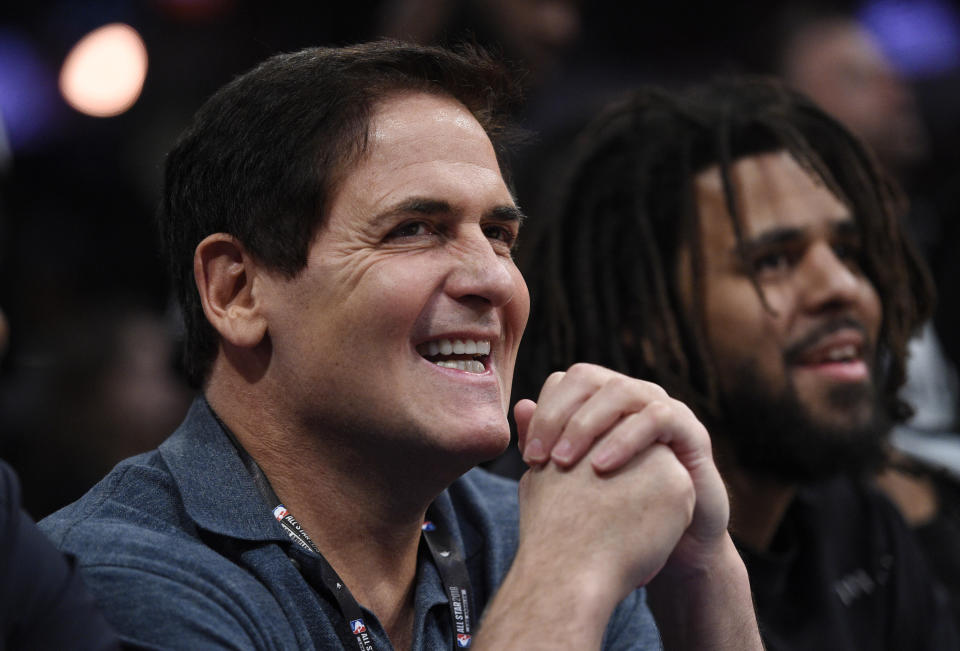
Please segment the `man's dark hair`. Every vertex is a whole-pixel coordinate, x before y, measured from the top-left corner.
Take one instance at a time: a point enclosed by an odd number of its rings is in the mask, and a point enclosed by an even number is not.
[[[907,340],[931,310],[932,290],[928,275],[913,247],[904,239],[899,220],[906,206],[894,185],[878,168],[871,154],[844,128],[801,95],[770,79],[728,78],[676,95],[653,89],[640,91],[606,111],[583,132],[573,148],[569,177],[561,180],[553,217],[532,235],[535,265],[522,258],[535,304],[518,382],[534,386],[548,370],[564,368],[574,361],[595,362],[634,376],[656,381],[708,419],[722,418],[718,376],[705,341],[703,265],[694,184],[695,174],[717,163],[734,232],[742,245],[741,221],[730,175],[731,164],[743,156],[785,150],[851,209],[862,236],[862,268],[882,299],[883,319],[879,340],[882,400],[892,418],[904,418],[910,410],[895,398],[904,379]],[[691,315],[684,309],[678,289],[678,251],[690,249],[694,297]],[[754,277],[755,290],[765,299]]]
[[[516,82],[492,57],[474,47],[463,46],[455,51],[387,40],[340,48],[314,48],[273,57],[223,87],[203,105],[166,160],[164,191],[159,213],[159,228],[165,255],[183,313],[185,329],[184,367],[192,384],[200,387],[206,378],[217,350],[218,336],[204,315],[192,274],[195,248],[205,236],[222,231],[235,237],[260,262],[292,277],[306,265],[309,243],[324,219],[323,209],[337,183],[365,153],[370,119],[378,103],[395,92],[418,91],[450,96],[467,106],[492,140],[502,167],[508,131],[505,118],[519,97]]]

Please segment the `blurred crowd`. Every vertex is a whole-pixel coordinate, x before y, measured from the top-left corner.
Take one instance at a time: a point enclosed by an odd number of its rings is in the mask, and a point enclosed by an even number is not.
[[[120,459],[156,446],[178,424],[191,400],[178,360],[179,317],[169,297],[157,255],[152,217],[159,187],[160,160],[188,118],[210,92],[269,54],[317,44],[341,44],[383,36],[428,43],[472,40],[500,52],[523,73],[527,97],[515,116],[531,134],[513,159],[513,178],[519,202],[534,222],[549,200],[568,140],[604,102],[645,81],[675,87],[729,72],[776,74],[808,95],[863,139],[911,198],[905,222],[930,266],[940,299],[934,318],[915,341],[906,394],[917,413],[893,438],[900,448],[960,476],[956,369],[960,360],[960,312],[957,307],[960,182],[960,7],[950,2],[829,3],[821,7],[774,2],[748,9],[721,3],[621,3],[610,0],[366,0],[350,3],[257,3],[240,0],[154,0],[150,2],[73,2],[19,3],[0,12],[0,73],[22,85],[0,84],[0,108],[5,146],[0,148],[0,347],[5,349],[0,376],[0,455],[20,473],[26,509],[37,519],[77,498]],[[111,118],[85,117],[66,107],[51,90],[56,69],[70,45],[88,30],[117,20],[134,26],[145,39],[150,62],[142,98],[125,114]],[[507,457],[497,467],[516,474],[518,459]],[[939,29],[931,38],[930,19]]]

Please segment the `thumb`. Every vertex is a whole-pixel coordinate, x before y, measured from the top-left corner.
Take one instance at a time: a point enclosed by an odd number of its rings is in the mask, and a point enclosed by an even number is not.
[[[514,408],[514,416],[517,424],[518,434],[518,445],[521,455],[525,451],[526,437],[530,423],[536,408],[536,403],[528,399],[524,399],[517,402]]]

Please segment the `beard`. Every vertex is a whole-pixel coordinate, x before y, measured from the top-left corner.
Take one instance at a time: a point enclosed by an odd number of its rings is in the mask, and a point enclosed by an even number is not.
[[[719,444],[732,454],[736,464],[751,475],[784,483],[807,483],[841,475],[861,475],[878,470],[886,460],[886,442],[892,423],[885,409],[881,408],[875,387],[879,386],[876,380],[863,384],[833,387],[825,397],[832,412],[846,414],[849,424],[842,425],[816,418],[801,401],[793,384],[789,382],[780,390],[771,389],[771,383],[761,377],[753,363],[746,363],[735,370],[722,393],[722,420],[712,428]]]

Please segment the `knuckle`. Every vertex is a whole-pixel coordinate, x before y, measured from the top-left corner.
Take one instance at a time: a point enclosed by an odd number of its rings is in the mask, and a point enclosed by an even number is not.
[[[655,400],[648,403],[644,410],[648,418],[656,425],[662,425],[674,417],[674,407],[668,402],[661,400]]]
[[[683,402],[678,400],[674,400],[674,401],[685,416],[695,422],[702,428],[701,421],[690,407],[690,406]]]
[[[689,421],[690,425],[687,429],[690,437],[693,443],[707,451],[711,451],[711,437],[703,424],[693,416]]]
[[[605,383],[605,388],[608,388],[617,394],[628,395],[635,393],[638,387],[637,380],[620,374],[616,374],[609,378]]]
[[[677,418],[675,409],[670,403],[665,401],[656,400],[647,404],[641,412],[643,417],[652,429],[658,432],[658,436],[664,431],[668,430],[672,433],[676,428],[675,422]]]
[[[547,384],[553,384],[561,381],[566,374],[566,372],[562,371],[554,371],[548,376],[545,382]]]
[[[547,377],[542,386],[538,398],[538,403],[542,403],[553,387],[557,386],[563,379],[567,373],[561,371],[557,371],[552,373]]]
[[[680,423],[684,424],[684,430],[688,432],[697,442],[702,443],[709,440],[709,434],[705,427],[686,403],[669,397],[667,400],[669,404],[673,417],[677,418]]]
[[[596,377],[603,368],[596,365],[582,362],[578,362],[569,367],[566,373],[572,378],[579,380],[584,380]]]
[[[544,382],[541,389],[538,400],[542,400],[545,394],[549,392],[550,388],[555,386],[562,381],[566,374],[565,372],[559,371],[555,371],[548,376]]]
[[[663,400],[669,398],[669,395],[665,389],[658,384],[652,382],[640,380],[640,382],[648,395],[652,396],[653,399],[658,399]]]
[[[570,434],[575,436],[589,427],[590,421],[589,416],[578,411],[569,418],[563,433],[565,435]]]

